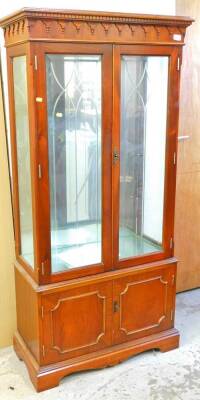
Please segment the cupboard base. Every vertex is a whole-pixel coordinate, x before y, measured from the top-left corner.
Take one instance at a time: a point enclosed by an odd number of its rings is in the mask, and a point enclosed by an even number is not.
[[[60,380],[64,377],[74,372],[86,370],[102,368],[115,365],[134,355],[150,349],[159,349],[162,353],[177,348],[179,345],[179,332],[174,328],[144,338],[116,345],[103,350],[92,353],[72,359],[40,367],[20,335],[17,332],[14,337],[14,349],[20,359],[24,361],[28,370],[32,382],[35,388],[38,392],[52,388],[59,385]]]

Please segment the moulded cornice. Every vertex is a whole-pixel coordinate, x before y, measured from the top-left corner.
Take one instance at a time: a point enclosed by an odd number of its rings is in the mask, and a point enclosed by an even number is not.
[[[177,26],[186,27],[190,25],[193,21],[193,19],[188,17],[166,16],[146,14],[113,13],[109,12],[88,11],[72,10],[51,9],[29,8],[24,8],[0,20],[0,26],[4,27],[17,21],[25,18],[38,19],[56,19],[72,21],[82,21],[91,22],[89,21],[104,23],[136,24],[153,25]]]

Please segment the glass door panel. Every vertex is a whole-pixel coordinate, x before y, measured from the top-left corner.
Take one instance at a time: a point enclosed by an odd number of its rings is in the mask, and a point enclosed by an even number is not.
[[[63,55],[47,54],[46,59],[47,91],[48,107],[48,133],[49,155],[50,200],[51,208],[51,261],[53,273],[78,267],[101,263],[102,257],[102,165],[101,155],[102,151],[101,145],[102,135],[102,114],[101,105],[102,101],[101,60],[101,55]]]
[[[20,233],[20,254],[29,265],[34,268],[33,220],[32,211],[32,202],[31,179],[30,152],[29,131],[28,108],[28,103],[26,61],[26,56],[13,57],[13,69],[14,91],[14,104],[15,116],[16,136],[17,158],[18,191],[19,211]]]
[[[121,122],[120,145],[120,204],[119,227],[119,258],[123,259],[161,251],[163,238],[163,215],[164,193],[165,167],[166,131],[167,111],[168,69],[169,58],[165,56],[138,56],[129,55],[121,57]]]

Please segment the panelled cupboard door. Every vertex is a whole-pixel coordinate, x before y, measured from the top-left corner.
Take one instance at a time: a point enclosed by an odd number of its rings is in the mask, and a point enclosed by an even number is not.
[[[41,320],[43,335],[43,364],[56,362],[71,358],[99,350],[112,344],[111,340],[112,330],[111,320],[112,316],[112,283],[108,283],[96,284],[72,289],[52,294],[42,296],[42,311],[43,317]]]
[[[167,258],[173,256],[173,229],[175,190],[175,176],[176,170],[175,159],[178,117],[178,100],[179,72],[177,71],[178,49],[167,46],[150,46],[115,45],[114,50],[114,84],[113,133],[113,262],[114,268],[128,267]]]
[[[114,310],[113,319],[114,331],[113,344],[124,342],[156,333],[160,331],[172,328],[173,326],[174,301],[175,297],[175,272],[173,267],[171,268],[158,269],[155,271],[150,271],[140,272],[129,277],[119,279],[114,282],[113,291]]]

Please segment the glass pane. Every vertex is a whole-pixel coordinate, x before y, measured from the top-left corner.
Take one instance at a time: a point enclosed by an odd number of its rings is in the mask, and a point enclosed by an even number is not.
[[[34,265],[33,233],[32,204],[31,184],[30,163],[30,155],[29,132],[28,109],[27,86],[26,63],[26,57],[23,56],[13,58],[14,91],[15,114],[16,130],[17,154],[18,176],[19,204],[20,229],[21,237],[21,254],[32,268]]]
[[[160,251],[162,247],[163,215],[164,189],[166,132],[167,108],[168,68],[168,57],[147,56],[123,56],[121,60],[121,112],[120,189],[120,220],[119,243],[119,258],[126,258]]]
[[[51,247],[52,269],[53,273],[71,268],[94,264],[101,262],[101,56],[65,55],[46,55],[48,111],[48,131],[51,219]]]

